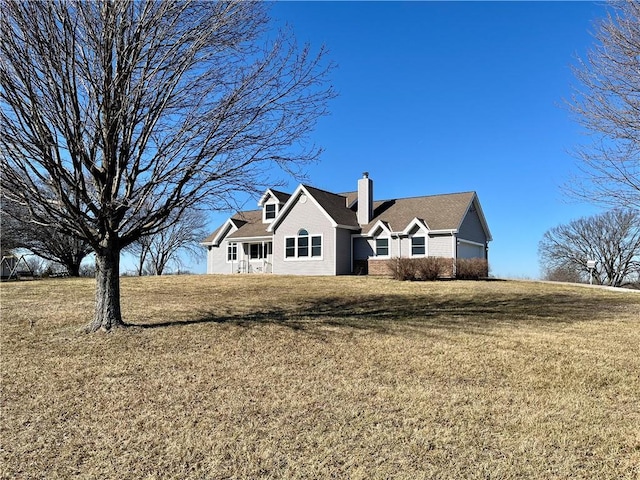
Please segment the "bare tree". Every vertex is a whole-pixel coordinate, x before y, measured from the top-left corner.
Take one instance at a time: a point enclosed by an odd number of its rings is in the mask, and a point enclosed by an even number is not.
[[[20,248],[18,232],[13,227],[12,218],[5,214],[5,206],[3,201],[0,205],[0,252],[1,256],[9,255],[13,253],[16,249]]]
[[[145,2],[125,0],[51,2],[2,0],[0,22],[0,102],[3,133],[0,137],[1,192],[6,199],[26,204],[32,219],[45,226],[57,225],[63,233],[86,240],[96,253],[96,314],[87,331],[107,330],[124,324],[121,316],[119,275],[121,250],[143,236],[158,233],[194,205],[205,201],[211,208],[224,208],[236,192],[259,190],[272,181],[271,171],[292,171],[319,155],[319,149],[304,142],[334,93],[326,82],[331,65],[324,65],[324,50],[313,56],[308,46],[298,48],[289,31],[281,32],[268,42],[268,19],[265,2],[207,2],[180,0]]]
[[[607,17],[599,23],[595,36],[597,44],[573,71],[580,84],[575,90],[570,106],[578,121],[590,135],[592,142],[576,149],[580,164],[581,176],[568,186],[568,191],[575,196],[594,202],[622,208],[640,208],[640,3],[636,0],[610,1],[611,9]]]
[[[546,266],[544,269],[543,280],[558,282],[581,283],[585,282],[583,267],[574,265],[568,262],[561,264],[555,264],[550,266]]]
[[[542,265],[549,271],[570,271],[580,274],[586,280],[592,272],[595,283],[621,287],[625,282],[636,281],[640,266],[640,211],[618,209],[589,217],[583,218],[552,228],[545,233],[539,245],[539,254]],[[596,268],[591,272],[586,262],[596,260]]]
[[[162,275],[170,264],[180,265],[180,255],[186,255],[196,258],[203,251],[199,243],[206,235],[205,227],[206,221],[206,215],[202,210],[191,209],[184,212],[180,219],[170,222],[169,227],[155,234],[142,237],[132,244],[128,249],[138,257],[137,268],[138,276],[146,273],[154,275]]]
[[[1,208],[2,228],[2,237],[6,235],[11,238],[15,248],[22,248],[28,250],[42,258],[61,265],[65,268],[70,276],[76,277],[80,276],[80,267],[83,260],[92,250],[90,245],[84,240],[70,236],[60,231],[55,225],[47,226],[29,221],[29,211],[16,203],[8,202],[3,200]]]

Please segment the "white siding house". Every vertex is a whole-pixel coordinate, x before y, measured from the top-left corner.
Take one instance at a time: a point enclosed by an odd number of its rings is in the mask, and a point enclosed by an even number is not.
[[[488,244],[492,239],[476,193],[471,192],[374,201],[372,181],[366,173],[358,182],[358,192],[336,194],[302,184],[291,194],[268,189],[258,202],[259,210],[239,212],[229,219],[201,243],[208,249],[206,273],[264,273],[306,275],[337,275],[366,272],[369,262],[401,257],[488,258]]]

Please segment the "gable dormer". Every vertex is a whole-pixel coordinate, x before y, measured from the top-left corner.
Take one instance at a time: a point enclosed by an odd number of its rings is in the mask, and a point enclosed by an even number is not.
[[[262,208],[262,223],[271,223],[279,215],[280,211],[286,202],[290,197],[290,195],[283,192],[280,192],[272,189],[268,189],[259,200],[258,206]]]
[[[422,235],[429,233],[429,228],[425,221],[415,216],[414,218],[407,226],[403,231],[402,234],[407,236]]]
[[[390,237],[392,232],[390,227],[388,223],[381,220],[378,220],[371,228],[367,233],[363,232],[366,236],[374,238],[382,236],[386,237]]]

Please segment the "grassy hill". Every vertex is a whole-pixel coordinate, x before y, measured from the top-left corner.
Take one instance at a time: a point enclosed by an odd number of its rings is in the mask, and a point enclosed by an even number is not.
[[[637,479],[640,475],[640,295],[569,286],[518,282],[452,282],[412,283],[365,277],[313,278],[267,276],[123,278],[122,313],[131,327],[113,333],[86,335],[77,330],[92,316],[94,281],[70,279],[1,284],[0,334],[1,384],[0,478],[177,478],[181,479],[252,478],[594,478]]]

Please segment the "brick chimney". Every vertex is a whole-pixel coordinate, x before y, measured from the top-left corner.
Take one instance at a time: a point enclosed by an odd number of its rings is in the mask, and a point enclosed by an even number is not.
[[[358,180],[358,189],[357,212],[357,220],[360,225],[364,225],[369,223],[373,217],[373,183],[369,176],[368,172],[363,172],[363,178]]]

